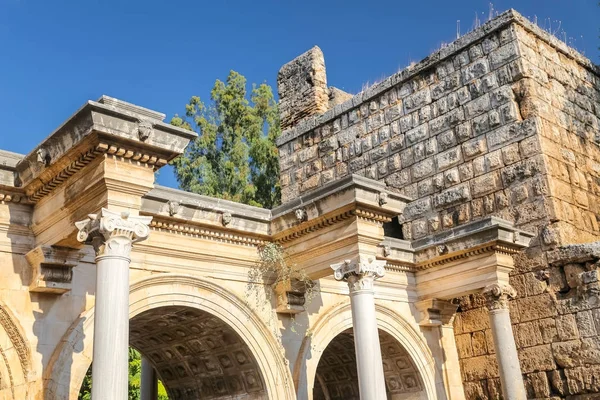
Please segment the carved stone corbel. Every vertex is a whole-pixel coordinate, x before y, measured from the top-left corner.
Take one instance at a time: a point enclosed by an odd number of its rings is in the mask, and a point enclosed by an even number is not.
[[[32,280],[29,288],[30,292],[36,292],[60,294],[66,293],[72,289],[72,270],[84,255],[80,251],[67,248],[48,246],[38,246],[25,255],[26,259],[32,268]]]
[[[428,299],[422,301],[416,302],[415,305],[420,312],[421,316],[419,323],[420,326],[431,326],[452,325],[458,306],[448,301],[439,299]]]
[[[294,280],[287,280],[285,281],[281,281],[274,285],[273,289],[276,296],[276,312],[282,314],[296,314],[305,311],[305,290],[306,290],[301,282]]]

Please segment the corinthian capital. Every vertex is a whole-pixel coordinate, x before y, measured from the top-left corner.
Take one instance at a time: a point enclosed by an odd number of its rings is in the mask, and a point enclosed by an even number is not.
[[[501,284],[495,283],[489,285],[485,287],[482,293],[486,299],[488,309],[491,311],[501,309],[508,309],[508,300],[516,297],[516,290],[511,286],[507,284]]]
[[[117,213],[103,208],[99,214],[89,214],[87,219],[74,223],[79,230],[77,240],[83,243],[90,244],[94,247],[97,256],[103,256],[110,255],[128,257],[130,253],[132,244],[146,239],[149,235],[149,227],[152,217],[138,216],[130,216],[128,212]]]
[[[383,277],[385,274],[385,260],[377,260],[372,257],[368,257],[362,255],[354,259],[345,260],[341,263],[333,264],[330,266],[334,271],[334,278],[339,281],[343,280],[347,281],[351,292],[362,290],[371,290],[373,287],[373,282],[375,279]]]

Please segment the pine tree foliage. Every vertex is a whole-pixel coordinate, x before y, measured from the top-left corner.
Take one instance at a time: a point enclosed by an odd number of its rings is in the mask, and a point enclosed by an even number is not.
[[[191,192],[267,208],[272,208],[280,203],[280,198],[278,153],[275,142],[280,133],[280,127],[276,102],[271,87],[265,83],[253,87],[248,99],[246,78],[237,72],[231,70],[225,82],[217,80],[211,92],[211,103],[207,105],[197,96],[192,97],[186,107],[185,118],[175,115],[170,124],[198,132],[198,138],[189,144],[184,154],[177,158],[173,162],[177,179],[181,189]]]

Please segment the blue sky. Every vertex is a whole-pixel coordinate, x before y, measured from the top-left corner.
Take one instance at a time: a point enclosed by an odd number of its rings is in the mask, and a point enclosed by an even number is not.
[[[105,94],[166,113],[168,119],[177,112],[181,113],[187,100],[194,94],[206,99],[216,78],[224,79],[231,68],[246,76],[249,82],[266,82],[275,87],[277,70],[286,62],[316,44],[325,54],[328,83],[352,93],[358,93],[364,85],[390,75],[413,61],[418,61],[456,36],[456,21],[459,20],[463,34],[473,26],[476,12],[485,22],[491,3],[482,0],[452,1],[347,0],[343,1],[314,0],[246,1],[70,0],[0,0],[0,149],[23,153],[28,152],[89,99],[96,99]],[[538,25],[552,26],[566,32],[568,40],[595,62],[599,63],[600,8],[595,0],[498,0],[493,2],[494,9],[501,12],[511,7],[532,19],[537,15]],[[176,187],[172,172],[168,170],[160,173],[159,183]]]

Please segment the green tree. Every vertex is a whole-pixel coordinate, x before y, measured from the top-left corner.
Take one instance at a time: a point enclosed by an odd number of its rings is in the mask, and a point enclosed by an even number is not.
[[[171,121],[173,125],[196,131],[199,135],[197,139],[191,142],[184,153],[173,161],[177,179],[181,189],[196,193],[268,208],[272,208],[280,203],[280,198],[278,153],[275,142],[280,133],[280,127],[277,106],[271,87],[265,83],[253,87],[248,100],[247,86],[245,77],[234,71],[230,71],[225,83],[217,79],[210,95],[211,102],[208,106],[197,96],[192,97],[186,107],[185,118],[175,114]]]
[[[141,356],[138,351],[130,347],[129,350],[129,379],[128,400],[140,400],[141,373]],[[90,366],[85,376],[78,396],[78,400],[91,400],[91,393],[92,381],[91,377],[92,373],[92,367]],[[159,379],[158,386],[158,400],[169,400],[165,389],[161,381]]]

